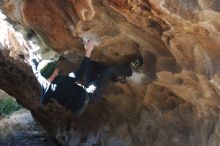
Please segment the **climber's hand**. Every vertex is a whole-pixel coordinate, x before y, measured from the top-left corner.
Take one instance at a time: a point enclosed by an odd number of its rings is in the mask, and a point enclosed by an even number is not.
[[[40,62],[42,59],[39,55],[34,52],[33,50],[29,49],[28,51],[29,53],[28,54],[29,56],[28,61],[31,65],[32,60],[37,60],[35,61]]]
[[[33,58],[34,60],[34,56],[35,56],[33,52],[31,52],[33,51],[29,49],[28,52],[29,59],[28,57],[29,64],[32,60]]]
[[[85,45],[85,55],[86,57],[90,57],[95,45],[94,41],[92,40],[88,40],[86,44]]]

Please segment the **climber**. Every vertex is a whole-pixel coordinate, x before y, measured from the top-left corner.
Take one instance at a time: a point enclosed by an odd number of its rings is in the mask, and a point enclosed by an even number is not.
[[[69,75],[59,75],[59,69],[56,64],[56,63],[50,60],[41,60],[37,59],[36,55],[29,50],[29,62],[32,67],[33,72],[38,80],[41,86],[41,103],[46,105],[50,99],[54,99],[60,104],[64,106],[70,110],[79,114],[84,111],[88,104],[93,104],[98,102],[101,96],[109,81],[114,77],[127,77],[132,75],[132,70],[137,68],[141,65],[143,61],[142,57],[138,57],[129,62],[125,64],[119,65],[114,65],[109,67],[105,67],[102,65],[90,59],[90,56],[94,48],[94,41],[90,40],[85,44],[85,55],[79,68],[79,69],[74,72],[69,73]],[[84,86],[75,82],[85,77],[85,81]]]

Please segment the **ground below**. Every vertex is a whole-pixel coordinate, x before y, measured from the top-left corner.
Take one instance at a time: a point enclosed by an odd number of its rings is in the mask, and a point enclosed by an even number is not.
[[[28,110],[23,110],[23,109],[19,111],[14,113],[14,114],[7,118],[3,119],[0,120],[0,146],[58,146],[58,144],[52,140],[38,124],[33,118],[31,114]]]

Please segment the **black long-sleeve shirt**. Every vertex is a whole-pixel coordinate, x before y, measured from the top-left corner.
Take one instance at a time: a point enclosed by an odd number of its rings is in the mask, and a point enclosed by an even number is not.
[[[36,59],[31,59],[30,63],[32,67],[33,72],[41,86],[41,103],[44,104],[48,103],[48,101],[52,98],[56,99],[59,103],[63,105],[69,109],[74,112],[78,111],[84,106],[86,98],[88,97],[86,90],[83,87],[76,83],[76,82],[84,76],[86,69],[87,66],[89,62],[89,58],[85,57],[84,57],[82,62],[79,68],[76,72],[72,72],[67,75],[61,76],[57,76],[51,83],[47,81],[44,77],[42,77],[40,73],[37,69],[38,63]]]

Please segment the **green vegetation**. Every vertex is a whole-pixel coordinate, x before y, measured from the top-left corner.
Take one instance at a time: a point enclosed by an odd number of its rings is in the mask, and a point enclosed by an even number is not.
[[[4,97],[0,99],[0,117],[4,117],[10,115],[14,112],[19,110],[20,108],[21,110],[21,106],[19,105],[18,104],[12,97]]]

